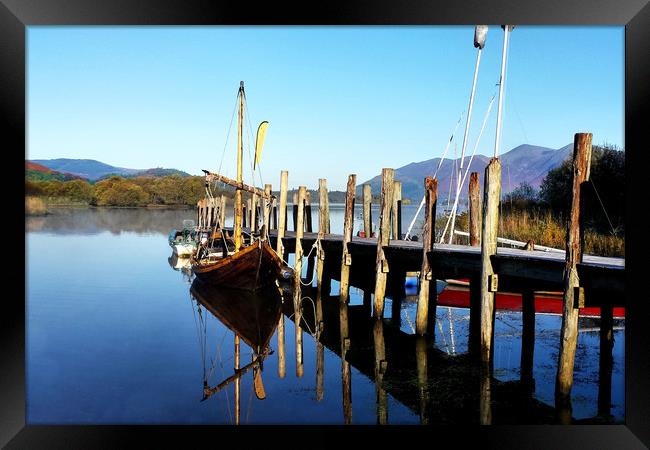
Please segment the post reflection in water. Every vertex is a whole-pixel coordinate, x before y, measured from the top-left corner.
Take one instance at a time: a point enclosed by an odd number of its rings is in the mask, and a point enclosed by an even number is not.
[[[352,409],[351,386],[351,371],[349,362],[346,359],[346,354],[350,347],[348,315],[348,307],[345,301],[339,301],[340,336],[341,356],[341,368],[342,390],[343,408],[345,424],[352,424]]]
[[[427,342],[424,336],[418,336],[416,339],[416,346],[415,346],[417,370],[418,390],[418,394],[420,401],[420,422],[423,424],[428,424],[429,422],[427,411],[427,407],[429,400],[428,396],[427,357]]]
[[[387,402],[387,394],[383,386],[383,379],[386,372],[387,366],[385,347],[383,328],[383,322],[381,318],[375,318],[373,328],[373,332],[375,355],[375,379],[377,399],[377,423],[381,425],[386,424],[388,419]]]
[[[489,367],[482,365],[480,372],[480,425],[492,425],[492,407],[491,379]]]
[[[294,309],[295,347],[296,376],[301,378],[304,374],[303,345],[303,334],[301,326],[302,314],[302,302],[300,284],[300,277],[294,286],[294,293],[293,297]]]
[[[322,307],[321,292],[320,287],[317,291],[315,309],[316,314],[315,323],[315,333],[317,358],[316,383],[316,397],[317,401],[321,401],[324,396],[324,344],[319,340],[324,328],[323,313]],[[320,276],[319,278],[319,287],[320,285]]]

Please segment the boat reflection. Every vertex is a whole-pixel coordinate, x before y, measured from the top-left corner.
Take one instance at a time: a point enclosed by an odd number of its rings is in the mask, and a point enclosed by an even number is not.
[[[281,318],[282,297],[280,289],[269,289],[263,292],[256,293],[248,291],[228,289],[208,285],[195,278],[190,288],[190,295],[197,301],[197,306],[202,307],[209,312],[234,333],[234,362],[233,373],[222,381],[211,387],[208,382],[209,372],[205,368],[205,345],[202,349],[204,354],[203,402],[229,385],[234,383],[235,391],[235,424],[239,424],[240,414],[240,390],[241,378],[249,371],[253,370],[253,384],[256,397],[260,400],[266,399],[266,395],[262,379],[263,365],[265,358],[272,354],[269,343],[276,329]],[[251,362],[240,367],[241,341],[248,345],[253,352]]]

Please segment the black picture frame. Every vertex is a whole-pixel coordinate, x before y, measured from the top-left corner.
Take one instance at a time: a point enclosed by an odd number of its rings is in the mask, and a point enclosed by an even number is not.
[[[648,391],[650,368],[647,301],[641,288],[646,227],[632,212],[645,197],[642,157],[647,148],[643,118],[649,117],[650,65],[650,4],[645,0],[610,0],[588,3],[580,0],[461,2],[436,3],[420,0],[406,3],[384,0],[372,2],[354,1],[317,3],[310,11],[275,2],[257,6],[231,2],[151,0],[0,0],[0,99],[5,155],[10,154],[11,168],[5,176],[4,200],[9,209],[5,216],[10,225],[7,231],[10,240],[19,244],[25,225],[20,214],[25,202],[17,186],[24,186],[24,161],[20,149],[25,149],[25,51],[26,27],[32,25],[124,25],[319,24],[338,25],[361,24],[419,25],[450,24],[625,25],[625,137],[627,186],[626,199],[626,335],[625,358],[626,402],[625,425],[521,426],[478,427],[391,427],[387,428],[301,427],[285,426],[232,428],[224,426],[193,426],[171,427],[141,426],[25,426],[25,290],[24,267],[14,263],[5,267],[6,286],[0,317],[0,445],[10,448],[102,448],[124,447],[143,439],[146,447],[167,447],[176,438],[187,448],[196,439],[219,444],[225,438],[244,438],[240,433],[255,432],[262,445],[272,439],[284,445],[351,445],[346,438],[361,438],[387,443],[392,440],[405,445],[413,445],[423,437],[428,445],[463,445],[469,443],[499,448],[643,448],[650,445],[650,398]],[[567,70],[581,70],[567,61]],[[9,286],[15,286],[15,292],[9,293]]]

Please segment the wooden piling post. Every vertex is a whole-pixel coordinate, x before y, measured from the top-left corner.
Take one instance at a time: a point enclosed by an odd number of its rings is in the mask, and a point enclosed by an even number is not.
[[[392,219],[392,239],[397,240],[401,239],[401,223],[402,189],[402,183],[399,181],[394,181],[393,190],[393,197],[391,217]]]
[[[349,300],[349,275],[351,263],[351,254],[349,253],[348,246],[352,239],[353,231],[353,219],[355,198],[356,178],[356,174],[351,174],[348,178],[346,196],[342,250],[340,285],[340,301],[347,304]]]
[[[302,317],[302,301],[301,290],[302,260],[303,254],[302,241],[304,229],[304,208],[306,193],[306,187],[300,185],[297,196],[297,216],[295,246],[294,279],[294,320],[296,332],[296,375],[302,378],[304,371],[302,345],[302,330],[300,326],[300,322]]]
[[[535,302],[534,291],[531,289],[525,289],[522,293],[522,341],[520,371],[520,379],[522,383],[528,390],[532,392],[533,380],[533,367],[534,355],[535,333]]]
[[[264,199],[262,203],[263,205],[263,224],[267,233],[271,229],[270,216],[272,203],[270,197],[272,195],[272,184],[265,184],[265,194],[269,197]]]
[[[298,221],[298,193],[294,191],[293,196],[292,203],[293,221],[294,231],[297,231]]]
[[[571,210],[567,224],[566,255],[564,274],[564,302],[557,375],[556,380],[556,404],[570,404],[570,395],[573,379],[575,353],[577,341],[578,321],[579,310],[574,297],[575,290],[579,288],[580,282],[577,271],[577,264],[582,262],[583,244],[583,235],[580,217],[580,200],[581,186],[589,177],[592,148],[592,133],[576,133],[574,139],[573,170],[573,184]]]
[[[325,235],[330,233],[329,205],[328,198],[327,183],[325,179],[319,179],[319,238],[322,239]],[[325,261],[325,255],[321,245],[320,248],[319,246],[320,252],[317,256],[318,257],[317,266],[317,298],[321,297],[323,289],[323,273]]]
[[[311,194],[308,190],[306,193],[304,210],[305,212],[305,231],[310,233],[313,232],[312,222],[311,203]]]
[[[420,273],[420,287],[418,297],[418,302],[416,316],[416,333],[421,336],[427,333],[429,314],[431,314],[432,320],[435,321],[436,313],[435,302],[429,302],[432,297],[437,297],[436,282],[429,260],[428,255],[433,249],[435,237],[435,223],[437,200],[437,180],[429,176],[425,178],[424,182],[425,188],[425,220],[423,228],[423,248],[422,265]],[[432,303],[432,311],[429,311],[429,304]],[[433,280],[433,292],[430,285]]]
[[[250,202],[251,206],[250,211],[250,229],[251,235],[250,240],[252,244],[254,241],[253,233],[257,232],[259,230],[258,225],[257,205],[258,201],[257,195],[253,193]]]
[[[313,233],[312,223],[311,200],[311,194],[308,190],[306,193],[304,208],[304,215],[305,213],[304,222],[305,232]],[[311,253],[307,260],[307,269],[306,273],[308,279],[313,280],[313,276],[316,256],[316,252],[311,250]]]
[[[277,230],[278,228],[278,210],[277,199],[273,197],[272,204],[272,229]]]
[[[222,194],[221,197],[221,203],[220,218],[221,226],[224,227],[225,225],[226,213],[227,201],[226,196]]]
[[[371,209],[372,197],[371,184],[364,184],[363,189],[363,211],[364,229],[364,233],[366,238],[372,238],[372,213]]]
[[[387,275],[389,270],[388,263],[384,253],[383,247],[389,245],[390,227],[390,212],[393,201],[394,173],[394,169],[384,168],[382,172],[381,198],[380,215],[380,223],[377,238],[377,247],[374,308],[374,317],[379,318],[383,318],[385,294]]]
[[[284,258],[284,247],[282,241],[285,235],[286,225],[287,198],[288,182],[288,171],[281,171],[280,196],[280,208],[277,238],[276,251],[281,258]]]
[[[479,177],[478,172],[473,172],[470,174],[469,187],[469,222],[470,246],[480,246],[481,219],[480,194]]]
[[[491,364],[495,293],[498,287],[496,275],[493,269],[490,257],[496,253],[497,243],[499,203],[501,186],[501,161],[497,158],[492,158],[485,170],[482,231],[481,236],[481,273],[480,277],[481,289],[481,361],[486,364]]]
[[[324,235],[330,233],[329,201],[328,199],[327,180],[325,179],[319,179],[319,232]]]

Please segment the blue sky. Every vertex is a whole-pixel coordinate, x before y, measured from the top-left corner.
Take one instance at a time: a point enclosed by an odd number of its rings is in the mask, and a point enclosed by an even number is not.
[[[271,27],[233,26],[205,27],[76,27],[30,26],[27,31],[27,159],[88,158],[128,168],[173,167],[198,175],[201,169],[217,170],[223,154],[240,79],[245,82],[252,132],[262,120],[270,121],[261,165],[262,181],[278,186],[281,169],[289,170],[289,185],[317,188],[318,178],[327,178],[330,189],[344,189],[348,173],[356,173],[360,183],[380,173],[382,167],[395,167],[441,156],[461,112],[467,110],[476,55],[473,45],[474,26]],[[624,148],[624,27],[517,26],[510,37],[501,147],[501,154],[524,143],[556,148],[572,143],[574,132],[592,132],[594,144],[608,142]],[[498,26],[490,26],[482,57],[467,152],[471,152],[499,76],[504,31]],[[496,100],[477,153],[492,155],[495,146]],[[236,136],[235,118],[223,161],[222,172],[234,177]],[[456,156],[460,156],[464,119],[456,134]],[[447,157],[455,155],[453,143]]]

